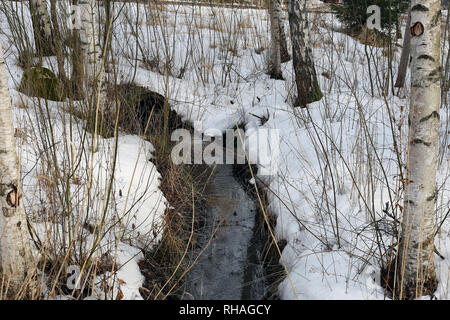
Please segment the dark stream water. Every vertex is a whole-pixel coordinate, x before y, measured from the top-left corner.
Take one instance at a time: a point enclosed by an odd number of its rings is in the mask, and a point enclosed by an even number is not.
[[[225,299],[235,300],[244,299],[263,299],[265,292],[264,270],[260,252],[262,247],[261,240],[257,233],[257,220],[258,208],[256,202],[246,192],[242,184],[233,176],[233,165],[216,165],[215,174],[208,190],[209,205],[207,210],[205,232],[201,235],[200,246],[196,253],[198,255],[202,249],[206,248],[186,277],[186,293],[184,299],[220,300]]]
[[[266,292],[266,283],[264,275],[264,264],[262,260],[263,238],[259,224],[257,202],[246,191],[242,182],[233,175],[233,165],[220,164],[215,167],[212,181],[207,189],[208,207],[206,211],[205,226],[198,238],[198,248],[192,258],[191,262],[202,252],[195,264],[185,277],[185,293],[182,299],[229,300],[249,299],[256,300],[263,299]],[[147,89],[130,84],[124,86],[124,104],[135,110],[137,118],[141,120],[141,129],[146,127],[148,119],[155,107],[155,113],[152,117],[152,123],[162,119],[162,111],[165,106],[165,100],[163,96]],[[183,121],[174,111],[170,109],[169,120],[172,129],[183,127]]]

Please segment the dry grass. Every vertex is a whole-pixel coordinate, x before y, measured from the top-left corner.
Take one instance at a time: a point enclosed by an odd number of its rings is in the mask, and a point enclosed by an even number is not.
[[[183,294],[183,279],[188,269],[192,267],[189,257],[193,255],[197,245],[197,239],[204,223],[203,218],[206,202],[205,187],[208,183],[212,168],[202,165],[191,165],[176,166],[169,160],[169,154],[161,155],[156,162],[158,169],[162,176],[160,188],[171,205],[171,208],[167,209],[165,215],[165,227],[161,243],[153,251],[145,253],[145,259],[140,262],[140,268],[145,277],[145,282],[140,294],[146,299],[179,299]]]
[[[375,47],[381,48],[385,48],[388,45],[389,41],[388,37],[378,31],[374,29],[368,29],[364,25],[359,33],[360,34],[353,35],[351,34],[352,37],[360,42],[360,43]]]

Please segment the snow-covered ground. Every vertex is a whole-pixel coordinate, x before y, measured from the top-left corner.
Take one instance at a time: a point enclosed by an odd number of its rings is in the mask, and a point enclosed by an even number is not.
[[[143,256],[141,249],[151,249],[162,237],[163,217],[168,203],[160,189],[160,175],[151,161],[153,146],[138,136],[120,134],[116,142],[114,138],[105,139],[98,135],[96,152],[92,146],[94,142],[93,136],[85,130],[85,123],[67,113],[68,104],[27,97],[16,90],[23,71],[17,64],[17,51],[5,17],[0,12],[0,36],[9,73],[9,82],[18,139],[18,152],[22,163],[23,191],[26,209],[35,233],[34,239],[64,256],[71,245],[71,262],[83,270],[84,266],[76,264],[93,249],[93,255],[101,261],[113,262],[114,275],[109,272],[98,274],[92,298],[114,298],[118,295],[119,288],[123,299],[142,299],[139,290],[144,280],[137,263]],[[111,283],[112,288],[107,297],[101,283]],[[53,69],[54,57],[44,61],[44,66]],[[53,199],[58,193],[67,194],[67,199]],[[27,8],[23,6],[26,21],[31,23]],[[101,230],[88,230],[99,226]]]
[[[408,91],[402,93],[400,98],[390,93],[384,98],[378,88],[385,80],[388,68],[388,60],[383,49],[365,46],[350,37],[333,31],[330,27],[340,25],[331,14],[311,15],[311,41],[317,73],[324,97],[305,109],[293,109],[290,103],[295,92],[291,61],[282,65],[284,80],[272,80],[266,73],[269,38],[267,13],[263,10],[249,9],[244,10],[173,5],[157,6],[120,3],[115,6],[119,16],[112,39],[120,81],[136,83],[169,97],[172,106],[184,119],[197,123],[197,129],[204,132],[213,129],[226,130],[244,122],[248,135],[259,128],[279,129],[280,142],[269,147],[279,151],[279,170],[272,175],[264,175],[260,166],[258,177],[267,189],[269,211],[277,217],[276,238],[288,241],[280,260],[288,274],[279,287],[282,299],[385,299],[380,283],[380,261],[386,258],[395,235],[393,215],[399,219],[402,202],[397,156],[393,146],[396,139],[400,153],[405,154],[407,131]],[[39,115],[32,108],[18,108],[20,101],[31,101],[15,90],[22,71],[17,65],[6,21],[0,17],[2,31],[0,38],[6,50],[5,57],[11,74],[10,82],[17,128],[26,131],[28,139],[20,139],[19,143],[28,213],[36,219],[33,223],[43,239],[50,228],[42,214],[47,202],[43,198],[40,150],[47,147],[55,148],[57,162],[67,166],[71,158],[64,146],[70,145],[72,155],[83,151],[86,155],[77,170],[77,182],[70,187],[75,221],[92,221],[92,225],[106,212],[105,222],[114,226],[100,241],[106,252],[113,248],[117,254],[119,284],[126,298],[141,298],[137,290],[143,281],[136,264],[140,256],[138,248],[151,245],[161,234],[153,229],[161,227],[163,214],[167,203],[159,189],[159,175],[150,161],[152,146],[137,136],[120,135],[117,145],[113,139],[100,139],[98,152],[91,154],[90,136],[83,142],[82,124],[72,119],[79,131],[69,133],[69,116],[62,107],[63,103],[49,103],[49,114]],[[449,114],[448,109],[441,109],[441,159],[438,183],[437,221],[441,221],[449,207],[449,155],[446,148]],[[449,298],[450,221],[445,221],[436,240],[436,247],[446,259],[435,257],[439,283],[436,297],[443,299]],[[34,129],[42,117],[54,124],[56,141],[71,140],[68,144],[41,146]],[[118,162],[109,204],[114,210],[104,210],[108,192],[111,158],[118,146]],[[146,241],[126,242],[138,235],[155,234],[150,244]],[[47,59],[45,64],[56,71],[55,59]],[[88,238],[84,245],[95,242],[95,235],[83,234]],[[397,49],[394,61],[394,71],[401,53]],[[448,43],[444,43],[442,52],[448,52]],[[86,191],[90,184],[96,191]],[[261,123],[261,117],[268,118],[267,122]],[[373,82],[373,97],[369,74]],[[164,71],[170,65],[170,74]]]

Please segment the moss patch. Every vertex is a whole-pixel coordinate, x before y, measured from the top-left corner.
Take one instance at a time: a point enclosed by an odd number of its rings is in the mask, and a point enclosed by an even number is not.
[[[41,98],[54,101],[63,101],[65,97],[64,87],[60,79],[50,70],[46,68],[42,67],[34,67],[24,71],[21,82],[17,90],[29,96]]]

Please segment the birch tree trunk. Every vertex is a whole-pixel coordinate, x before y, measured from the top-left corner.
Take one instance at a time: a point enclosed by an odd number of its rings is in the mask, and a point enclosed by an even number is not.
[[[47,4],[45,0],[29,0],[34,33],[35,43],[38,56],[48,56],[54,54],[54,45],[52,35],[51,20],[47,8]]]
[[[32,258],[27,229],[27,223],[21,193],[19,164],[16,152],[12,113],[5,62],[3,56],[2,47],[0,42],[0,204],[1,208],[0,217],[0,255],[1,263],[0,270],[1,276],[5,280],[4,284],[8,285],[8,295],[16,294],[21,288],[32,262]]]
[[[82,8],[81,27],[82,25],[81,36],[81,50],[84,58],[85,66],[85,74],[87,82],[89,85],[86,91],[88,93],[87,98],[90,102],[89,104],[91,117],[89,123],[93,132],[93,142],[92,147],[94,151],[97,151],[98,145],[98,124],[99,110],[103,109],[105,105],[106,99],[104,76],[104,68],[102,68],[102,60],[103,53],[101,49],[99,32],[97,4],[97,0],[79,0],[79,4]]]
[[[281,0],[269,0],[269,13],[270,19],[271,41],[270,59],[269,68],[269,75],[274,79],[282,79],[281,64],[281,59],[280,36],[280,16],[279,16],[281,5]]]
[[[437,284],[434,266],[434,258],[435,204],[437,195],[436,178],[439,124],[440,92],[441,67],[440,62],[440,27],[441,23],[440,0],[411,0],[411,7],[411,88],[409,126],[407,173],[401,235],[399,246],[399,257],[397,267],[397,290],[399,299],[410,299],[434,292]]]
[[[113,29],[113,24],[114,20],[113,17],[114,3],[110,0],[105,0],[103,1],[104,5],[105,19],[103,38],[103,45],[102,52],[105,56],[105,57],[109,57],[109,53],[111,52],[111,38],[110,34]],[[105,58],[105,69],[109,69],[109,66],[106,62],[107,59]]]
[[[101,67],[102,57],[102,53],[100,47],[100,41],[97,22],[97,9],[95,0],[73,0],[73,4],[79,6],[81,13],[81,30],[73,29],[73,36],[72,65],[72,83],[73,95],[78,98],[85,96],[93,97],[93,93],[96,93],[97,83]],[[86,79],[89,84],[85,89],[84,82]],[[89,92],[85,91],[90,88],[94,90]]]
[[[407,70],[407,67],[409,62],[410,50],[410,46],[411,34],[409,29],[410,27],[411,21],[411,17],[410,13],[408,13],[408,17],[405,29],[403,41],[403,45],[400,62],[399,64],[397,76],[396,81],[394,86],[397,88],[402,88],[404,87]]]
[[[295,106],[306,107],[308,103],[320,100],[323,95],[320,89],[317,78],[314,63],[312,59],[312,52],[309,46],[307,17],[305,0],[288,0],[288,12],[292,46],[293,64],[297,89],[297,97],[294,103]]]

